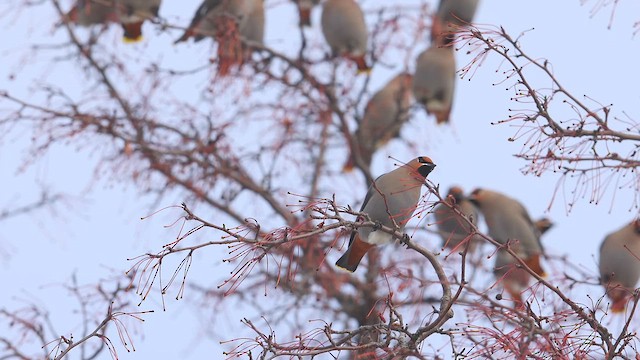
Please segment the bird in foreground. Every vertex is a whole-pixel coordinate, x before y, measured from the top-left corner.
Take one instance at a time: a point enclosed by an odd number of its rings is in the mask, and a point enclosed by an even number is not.
[[[368,190],[360,212],[367,214],[369,219],[377,224],[402,231],[416,209],[420,198],[421,188],[427,176],[436,166],[430,158],[421,156],[403,165],[392,171],[378,177]],[[361,227],[352,232],[347,251],[336,263],[336,265],[351,272],[355,271],[364,255],[372,246],[390,243],[393,239],[392,235],[371,227]],[[357,221],[365,221],[366,217],[359,217]]]
[[[605,238],[600,248],[600,255],[599,266],[602,284],[605,288],[607,294],[612,301],[611,310],[615,313],[619,313],[624,311],[627,301],[632,295],[637,283],[640,278],[640,219],[636,219],[615,232],[608,234]]]
[[[367,48],[368,32],[363,13],[358,3],[353,0],[327,0],[323,5],[321,20],[322,31],[326,41],[331,48],[333,56],[342,56],[355,62],[358,69],[358,73],[367,72],[371,69],[365,59]]]
[[[455,33],[462,27],[472,22],[479,2],[479,0],[441,0],[439,4],[438,9],[433,19],[431,34],[431,38],[434,39],[444,37],[447,44],[453,41]]]
[[[132,43],[142,40],[142,26],[145,20],[159,17],[158,16],[159,10],[162,0],[121,0],[120,22],[124,30],[124,41]]]
[[[470,252],[473,251],[481,239],[479,235],[470,236],[474,231],[468,221],[455,212],[452,207],[463,213],[471,223],[477,226],[477,220],[479,216],[478,208],[465,197],[462,188],[455,186],[450,188],[444,202],[437,205],[434,210],[436,225],[444,247],[454,250],[463,250],[467,245]]]
[[[413,93],[416,101],[425,107],[427,114],[433,114],[436,118],[437,125],[449,122],[450,115],[454,96],[456,71],[456,66],[454,54],[454,50],[452,46],[441,46],[434,44],[419,55],[416,62],[416,69],[413,81]]]
[[[264,29],[265,23],[264,0],[205,0],[197,10],[188,28],[184,33],[175,43],[183,42],[192,37],[198,42],[208,36],[214,38],[218,43],[217,53],[218,57],[218,74],[223,76],[228,74],[233,65],[241,65],[251,52],[250,48],[242,43],[243,41],[262,45],[264,41]]]
[[[307,27],[311,26],[311,10],[315,5],[319,4],[320,0],[292,0],[296,3],[299,13],[299,22],[301,26],[305,26]]]
[[[353,137],[354,142],[352,151],[343,168],[345,172],[353,169],[355,157],[358,156],[368,168],[371,163],[374,152],[392,139],[399,136],[401,128],[409,119],[409,111],[412,101],[411,85],[412,81],[412,75],[407,73],[400,73],[392,79],[370,99],[366,106],[363,117]]]

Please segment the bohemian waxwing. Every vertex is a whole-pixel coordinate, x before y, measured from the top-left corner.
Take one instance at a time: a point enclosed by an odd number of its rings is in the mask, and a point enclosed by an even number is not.
[[[383,226],[403,230],[408,220],[412,217],[420,199],[421,187],[427,176],[436,166],[429,157],[419,157],[388,173],[382,175],[377,178],[369,189],[360,211],[367,214],[370,220],[378,223]],[[393,236],[385,232],[377,230],[371,227],[362,227],[352,232],[347,251],[335,264],[351,272],[355,271],[365,253],[373,246],[388,243],[393,240]],[[358,221],[365,221],[365,218],[359,218]]]
[[[124,38],[125,42],[137,42],[142,40],[142,28],[143,22],[147,19],[157,18],[160,6],[162,0],[120,0],[120,21],[124,30]]]
[[[494,268],[494,273],[497,279],[502,282],[503,286],[517,305],[522,307],[523,303],[522,298],[522,293],[529,285],[531,276],[528,272],[518,265],[520,263],[504,249],[499,249],[497,253]],[[548,231],[554,224],[547,218],[541,218],[533,223],[536,233],[540,236]],[[520,243],[516,243],[511,248],[521,259],[526,259],[527,255]]]
[[[357,64],[358,72],[368,72],[370,68],[365,61],[365,57],[367,48],[368,32],[363,13],[359,5],[353,0],[327,0],[323,5],[321,19],[322,31],[325,38],[331,49],[333,56],[343,56],[352,60]]]
[[[88,26],[100,24],[105,24],[109,22],[117,22],[119,17],[117,9],[113,1],[116,0],[111,0],[111,5],[107,5],[109,2],[94,0],[78,0],[73,7],[67,14],[68,20],[82,26]]]
[[[412,77],[409,73],[400,73],[391,80],[369,100],[365,109],[364,115],[354,135],[354,147],[358,150],[358,154],[352,151],[343,169],[345,172],[353,169],[355,156],[359,155],[368,168],[371,163],[374,152],[392,139],[399,136],[401,127],[409,118],[409,111],[412,101],[411,85]]]
[[[521,257],[529,267],[540,276],[546,276],[540,264],[540,255],[544,252],[540,240],[541,232],[536,228],[527,211],[521,203],[514,199],[498,192],[484,189],[475,189],[469,197],[469,201],[475,204],[483,215],[488,228],[489,235],[495,240],[502,244],[506,244],[509,240],[516,240],[520,244],[524,257]]]
[[[612,311],[616,313],[624,311],[627,301],[632,294],[640,277],[640,220],[639,218],[618,230],[606,236],[600,248],[600,255],[599,266],[601,278],[601,282],[605,288],[607,294],[613,302],[611,306]]]
[[[416,101],[424,106],[428,114],[434,114],[437,124],[448,123],[453,100],[455,86],[456,66],[453,47],[451,46],[442,47],[432,46],[424,51],[417,57],[416,68],[413,81],[413,93]]]
[[[311,26],[311,20],[310,20],[312,8],[316,5],[319,4],[320,0],[292,0],[296,3],[299,13],[299,22],[301,26],[307,26],[307,27]]]
[[[449,189],[447,196],[444,200],[447,204],[442,203],[438,204],[434,210],[435,219],[438,232],[443,241],[443,246],[453,250],[464,250],[466,245],[461,246],[462,243],[468,244],[469,251],[472,251],[482,240],[479,234],[469,238],[473,230],[467,221],[451,209],[454,207],[467,217],[476,226],[479,215],[478,210],[465,196],[463,191],[460,187],[454,186]]]
[[[433,41],[442,44],[449,44],[454,38],[454,33],[461,27],[467,25],[472,21],[476,11],[479,0],[441,0],[433,20],[431,36]]]
[[[223,76],[228,74],[233,65],[242,64],[245,58],[250,54],[250,50],[243,46],[242,40],[262,45],[264,40],[264,27],[265,23],[264,0],[205,0],[200,6],[186,31],[175,43],[184,41],[193,36],[196,42],[207,36],[215,38],[218,43],[218,58],[219,66],[218,73]]]

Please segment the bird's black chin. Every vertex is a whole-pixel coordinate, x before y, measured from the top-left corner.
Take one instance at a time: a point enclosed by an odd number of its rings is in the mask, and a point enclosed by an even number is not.
[[[435,165],[433,164],[427,164],[420,166],[418,169],[418,173],[422,176],[426,178],[430,172],[432,172],[435,167]]]

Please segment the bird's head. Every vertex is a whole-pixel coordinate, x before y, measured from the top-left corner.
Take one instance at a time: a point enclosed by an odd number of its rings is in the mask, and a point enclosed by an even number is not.
[[[473,190],[471,194],[467,199],[472,203],[478,207],[480,207],[480,204],[485,194],[483,189],[481,188],[477,188]]]
[[[464,198],[464,192],[462,188],[458,186],[452,186],[449,190],[447,196],[452,196],[456,203],[460,203]]]
[[[413,160],[407,165],[413,170],[420,174],[421,176],[426,178],[428,175],[436,166],[430,158],[425,156],[420,156]]]

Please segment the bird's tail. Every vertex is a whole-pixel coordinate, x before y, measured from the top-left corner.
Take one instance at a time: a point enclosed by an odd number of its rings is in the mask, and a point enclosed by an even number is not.
[[[438,125],[447,123],[449,122],[450,112],[451,108],[447,108],[449,109],[431,111],[436,118],[436,122]]]
[[[623,313],[625,309],[627,301],[627,297],[623,297],[614,301],[613,302],[611,306],[611,311],[616,314]]]
[[[361,240],[358,234],[356,232],[350,243],[349,247],[343,256],[336,262],[336,266],[337,266],[353,273],[357,268],[362,259],[366,253],[373,245],[367,243]]]
[[[218,58],[218,75],[225,76],[229,74],[232,67],[243,63],[243,50],[242,43],[240,39],[236,21],[232,19],[226,19],[223,24],[227,25],[225,26],[219,25],[218,29],[219,29],[217,38],[218,44],[218,48],[217,52]]]
[[[345,172],[349,172],[353,171],[355,165],[353,159],[353,153],[350,152],[348,157],[343,166],[342,171]]]
[[[364,55],[354,56],[350,58],[356,63],[357,67],[357,73],[360,74],[368,74],[371,72],[371,68],[367,63],[365,59],[365,55],[363,54]]]
[[[510,282],[505,282],[505,289],[509,294],[516,308],[520,308],[523,307],[524,303],[523,301],[521,289],[517,285],[509,283]]]
[[[300,25],[306,27],[310,27],[311,25],[311,21],[310,17],[311,9],[309,8],[299,8],[299,17]]]
[[[538,275],[541,277],[546,277],[546,274],[540,263],[540,254],[535,254],[528,258],[528,259],[524,260],[525,264]]]
[[[125,43],[134,43],[138,42],[142,40],[142,29],[143,21],[136,21],[138,22],[126,23],[121,23],[124,30],[124,37],[123,39]]]

